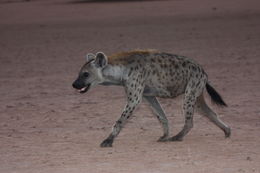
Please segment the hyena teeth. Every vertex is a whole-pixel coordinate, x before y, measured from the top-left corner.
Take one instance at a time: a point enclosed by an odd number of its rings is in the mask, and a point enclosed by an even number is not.
[[[78,91],[80,92],[85,91],[87,87],[83,87],[85,88],[82,88]]]

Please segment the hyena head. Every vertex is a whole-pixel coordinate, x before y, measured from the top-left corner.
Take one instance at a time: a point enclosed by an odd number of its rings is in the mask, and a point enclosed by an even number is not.
[[[102,73],[103,68],[107,65],[107,58],[105,54],[101,52],[98,52],[96,55],[92,54],[88,54],[86,58],[87,58],[87,61],[83,66],[80,71],[77,79],[73,82],[72,86],[76,89],[81,93],[83,93],[87,92],[90,88],[95,86],[103,82],[104,82],[103,76]]]

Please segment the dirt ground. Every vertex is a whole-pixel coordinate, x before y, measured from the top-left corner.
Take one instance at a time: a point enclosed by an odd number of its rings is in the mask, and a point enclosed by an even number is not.
[[[122,1],[33,0],[29,1],[17,0],[0,0],[0,173],[116,173],[120,172],[127,173],[242,173],[260,172],[260,46],[260,0],[220,0],[216,1],[206,0]],[[84,61],[86,53],[102,51],[108,54],[119,51],[135,49],[138,48],[151,48],[194,58],[204,67],[208,74],[211,83],[222,95],[229,106],[223,109],[212,105],[208,99],[209,104],[232,129],[231,138],[225,140],[223,132],[202,116],[195,114],[194,127],[182,142],[173,142],[161,143],[156,141],[162,134],[162,129],[146,103],[142,103],[132,118],[117,138],[112,148],[100,148],[99,145],[110,132],[112,126],[119,116],[125,103],[123,88],[113,86],[109,87],[100,86],[82,95],[73,90],[71,85]],[[160,99],[169,119],[171,135],[176,134],[183,126],[183,117],[181,111],[181,97],[174,99]]]

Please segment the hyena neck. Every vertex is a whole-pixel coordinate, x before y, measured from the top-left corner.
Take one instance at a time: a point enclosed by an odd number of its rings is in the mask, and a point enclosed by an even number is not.
[[[103,70],[102,72],[103,74],[104,82],[101,84],[106,85],[123,85],[125,80],[126,80],[128,71],[127,70],[125,66],[117,65],[112,65],[108,64]]]

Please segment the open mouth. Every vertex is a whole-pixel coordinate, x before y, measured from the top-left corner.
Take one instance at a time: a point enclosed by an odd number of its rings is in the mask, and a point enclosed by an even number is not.
[[[80,89],[77,90],[81,93],[83,93],[87,92],[90,87],[90,84],[88,84],[88,85]]]

